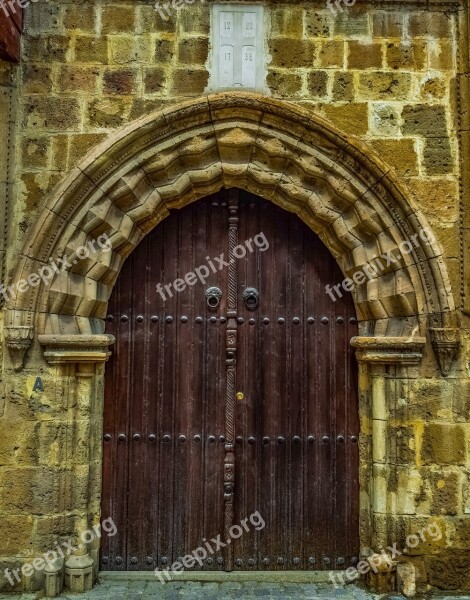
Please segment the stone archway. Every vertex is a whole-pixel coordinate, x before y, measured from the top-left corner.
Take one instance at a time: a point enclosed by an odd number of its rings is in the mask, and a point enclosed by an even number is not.
[[[145,234],[167,216],[169,208],[180,207],[221,188],[236,186],[257,194],[300,216],[320,237],[334,255],[346,277],[426,229],[427,224],[419,209],[411,203],[388,167],[366,149],[333,130],[331,126],[307,111],[286,103],[244,93],[232,93],[204,97],[138,120],[99,146],[70,173],[46,204],[25,245],[15,277],[16,283],[27,273],[35,272],[52,258],[59,257],[103,233],[108,234],[113,246],[112,254],[97,253],[56,277],[50,286],[38,285],[9,303],[7,325],[33,326],[38,333],[92,334],[101,332],[108,297],[123,261]],[[366,335],[408,336],[417,329],[424,334],[426,327],[443,327],[453,318],[454,304],[440,250],[435,242],[425,244],[419,236],[416,247],[408,254],[356,288],[354,292],[358,314]]]
[[[17,284],[55,258],[73,254],[76,248],[106,233],[112,244],[112,252],[97,252],[57,275],[50,285],[36,285],[7,303],[5,338],[17,368],[21,368],[26,350],[36,336],[45,349],[45,359],[59,370],[56,386],[72,386],[78,401],[84,398],[95,435],[89,446],[89,464],[99,465],[102,389],[102,363],[107,359],[111,336],[103,335],[107,302],[124,260],[149,231],[166,217],[170,208],[181,207],[225,187],[240,187],[297,214],[318,235],[333,254],[346,278],[390,252],[401,257],[353,289],[361,335],[352,341],[362,365],[360,382],[362,410],[371,423],[371,448],[363,447],[361,459],[365,474],[361,483],[363,523],[361,544],[365,548],[389,541],[390,515],[384,496],[390,461],[385,445],[387,394],[386,377],[400,377],[395,366],[386,374],[390,364],[405,367],[418,364],[430,330],[444,375],[458,347],[455,308],[446,269],[436,241],[424,241],[419,232],[429,228],[419,209],[411,202],[388,166],[363,147],[309,112],[288,103],[244,93],[228,93],[199,98],[140,119],[98,146],[71,172],[47,202],[22,251],[13,284]],[[76,527],[84,527],[95,519],[100,483],[95,477],[82,481],[78,474],[76,485],[84,487],[80,506],[75,508],[83,514]],[[90,558],[80,555],[68,561],[69,574],[90,572]],[[409,253],[400,252],[400,246],[413,240],[417,243]]]

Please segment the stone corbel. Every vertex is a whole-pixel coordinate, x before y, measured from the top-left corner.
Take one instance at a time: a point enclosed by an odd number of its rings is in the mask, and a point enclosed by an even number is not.
[[[457,355],[460,344],[460,330],[456,328],[430,328],[431,339],[441,372],[443,376],[448,376],[451,366]]]
[[[30,326],[20,326],[13,325],[5,327],[5,342],[10,354],[15,370],[18,371],[22,369],[24,365],[24,359],[34,337],[34,327]]]
[[[110,355],[109,346],[114,343],[114,336],[108,334],[88,335],[39,335],[38,339],[41,345],[45,347],[44,356],[49,364],[71,364],[82,363],[93,364],[106,362]]]
[[[363,362],[375,364],[388,364],[415,365],[421,361],[424,347],[426,342],[426,338],[422,337],[407,338],[403,337],[374,337],[356,336],[351,339],[351,344],[356,350],[356,355],[359,362]]]

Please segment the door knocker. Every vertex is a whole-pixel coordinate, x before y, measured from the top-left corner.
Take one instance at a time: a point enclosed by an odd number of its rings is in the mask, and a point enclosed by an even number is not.
[[[243,298],[246,306],[248,310],[254,310],[258,307],[259,301],[259,292],[254,288],[246,288],[243,293]]]
[[[220,303],[220,300],[222,296],[222,292],[220,288],[216,287],[211,287],[206,290],[205,294],[208,307],[213,310],[217,309]]]

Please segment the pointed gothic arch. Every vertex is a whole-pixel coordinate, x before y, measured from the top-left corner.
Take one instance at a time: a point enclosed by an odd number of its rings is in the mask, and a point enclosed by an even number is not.
[[[73,254],[77,248],[105,233],[112,242],[112,252],[97,252],[56,276],[50,285],[31,287],[8,303],[6,325],[29,339],[35,334],[62,335],[96,335],[103,332],[107,301],[125,258],[151,229],[166,217],[170,208],[182,207],[223,187],[240,187],[297,214],[327,245],[347,278],[388,252],[401,257],[352,290],[363,335],[407,338],[425,334],[428,327],[443,328],[453,324],[456,312],[444,261],[436,241],[426,241],[418,234],[429,227],[424,216],[409,198],[388,166],[361,144],[346,137],[313,113],[288,103],[252,94],[234,92],[198,98],[142,118],[111,136],[87,155],[69,174],[46,203],[23,248],[13,282],[14,285],[55,258]],[[417,242],[409,253],[400,252],[400,244],[413,240]]]

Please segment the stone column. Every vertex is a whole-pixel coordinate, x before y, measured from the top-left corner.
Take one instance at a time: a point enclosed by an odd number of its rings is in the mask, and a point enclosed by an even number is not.
[[[387,542],[386,516],[388,512],[387,497],[389,470],[387,451],[387,434],[388,410],[386,395],[386,365],[372,363],[370,367],[371,403],[372,435],[372,494],[373,536],[374,546],[385,546]]]
[[[362,393],[367,394],[369,402],[364,404],[369,407],[369,415],[361,415],[361,421],[369,423],[371,443],[371,450],[365,460],[369,461],[368,469],[372,477],[369,487],[370,497],[368,498],[369,506],[361,506],[361,513],[370,515],[371,529],[367,539],[361,539],[362,552],[367,555],[397,541],[392,539],[394,528],[392,524],[395,513],[395,507],[389,493],[389,481],[393,466],[389,451],[389,425],[390,409],[393,398],[389,397],[388,391],[390,387],[388,383],[390,379],[396,378],[396,365],[404,366],[417,365],[421,360],[426,338],[366,337],[353,337],[351,343],[356,349],[356,355],[359,362],[361,375],[360,384]],[[389,568],[385,568],[383,573],[372,574],[370,583],[378,592],[391,591],[392,581]]]
[[[73,390],[68,390],[75,400],[70,423],[72,454],[66,457],[64,467],[70,474],[69,490],[72,506],[67,507],[80,516],[75,522],[74,539],[75,550],[65,558],[65,562],[46,574],[46,595],[51,598],[60,592],[60,582],[65,571],[65,585],[73,592],[83,592],[91,589],[97,573],[97,563],[98,549],[83,538],[86,532],[91,531],[99,511],[99,503],[101,479],[101,448],[102,416],[103,399],[98,397],[102,393],[103,387],[99,379],[103,377],[102,363],[106,361],[110,355],[107,347],[115,341],[112,335],[41,335],[38,340],[45,348],[44,356],[50,365],[58,365],[61,370],[72,371]]]

